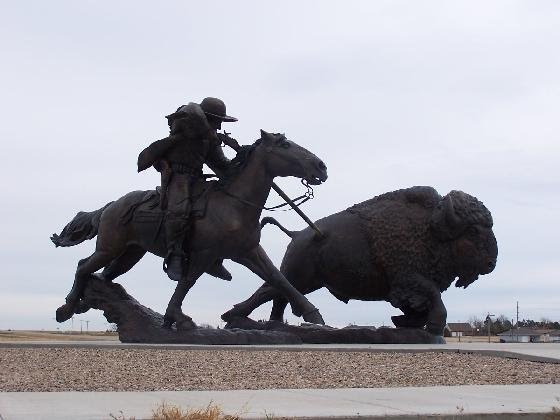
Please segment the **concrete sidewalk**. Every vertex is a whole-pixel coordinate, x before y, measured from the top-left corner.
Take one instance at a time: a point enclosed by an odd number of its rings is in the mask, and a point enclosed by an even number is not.
[[[233,350],[267,351],[272,350],[297,351],[342,351],[375,352],[443,352],[474,353],[542,362],[560,363],[560,343],[461,343],[439,344],[314,344],[292,345],[232,345],[228,346],[212,345],[166,344],[141,344],[123,343],[108,341],[49,341],[9,342],[0,342],[0,348],[43,348],[47,347],[54,348],[70,347],[75,348],[122,348],[155,349],[216,350],[220,349]]]
[[[17,393],[0,393],[0,417],[5,420],[34,419],[52,420],[109,419],[111,414],[127,418],[146,419],[151,417],[152,410],[163,402],[184,408],[205,408],[211,401],[220,406],[226,414],[238,414],[244,419],[275,418],[282,417],[316,419],[349,418],[422,418],[426,416],[441,416],[438,418],[510,418],[520,414],[525,419],[544,418],[546,413],[551,413],[553,407],[560,407],[560,385],[517,385],[499,386],[482,386],[424,387],[365,389],[361,388],[347,389],[254,390],[232,391],[146,392],[76,392],[42,393],[27,392]]]

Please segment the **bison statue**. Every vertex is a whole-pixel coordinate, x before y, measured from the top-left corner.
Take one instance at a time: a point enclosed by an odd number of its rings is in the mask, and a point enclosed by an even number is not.
[[[346,303],[351,299],[367,301],[388,301],[404,314],[391,317],[396,327],[423,328],[435,335],[443,335],[447,314],[441,295],[456,279],[455,286],[466,288],[482,274],[488,274],[495,268],[498,251],[496,239],[492,230],[493,221],[490,211],[475,197],[460,191],[452,191],[443,198],[432,187],[413,187],[383,194],[317,221],[316,224],[324,235],[319,235],[309,227],[301,231],[288,231],[272,218],[264,218],[261,224],[274,223],[292,238],[281,264],[281,271],[294,287],[304,294],[326,287],[335,297]],[[273,299],[272,320],[282,320],[288,300],[271,287],[264,284],[247,300],[236,305],[221,317],[227,322],[237,317],[247,317],[255,308]]]

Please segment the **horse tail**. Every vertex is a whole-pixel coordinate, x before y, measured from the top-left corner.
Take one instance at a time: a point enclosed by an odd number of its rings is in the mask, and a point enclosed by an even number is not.
[[[261,224],[261,229],[267,224],[271,224],[275,225],[281,230],[288,236],[291,238],[295,238],[293,237],[298,233],[295,231],[291,231],[287,229],[278,222],[275,218],[271,217],[264,217],[261,221],[260,226]]]
[[[67,247],[77,245],[96,236],[98,232],[101,214],[112,202],[99,209],[91,212],[85,212],[81,211],[65,226],[60,235],[55,233],[50,238],[56,247],[60,246]]]

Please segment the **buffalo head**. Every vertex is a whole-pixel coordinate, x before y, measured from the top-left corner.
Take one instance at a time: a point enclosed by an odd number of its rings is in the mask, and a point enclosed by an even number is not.
[[[498,253],[497,241],[492,230],[493,222],[489,210],[476,198],[460,191],[452,191],[442,199],[432,216],[431,227],[438,239],[449,244],[452,258],[452,269],[457,278],[456,287],[467,287],[477,279],[479,275],[491,273],[495,267]]]

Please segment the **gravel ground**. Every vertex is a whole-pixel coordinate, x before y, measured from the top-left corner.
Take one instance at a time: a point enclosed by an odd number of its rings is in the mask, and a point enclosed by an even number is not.
[[[472,354],[444,353],[386,353],[307,351],[296,352],[286,351],[175,350],[131,349],[43,349],[0,349],[0,391],[106,391],[207,390],[286,388],[390,387],[477,384],[523,384],[560,382],[560,365],[499,358]]]

